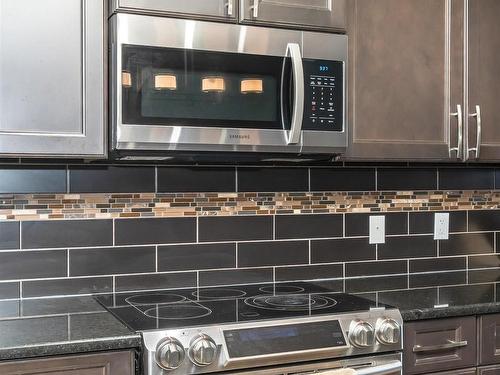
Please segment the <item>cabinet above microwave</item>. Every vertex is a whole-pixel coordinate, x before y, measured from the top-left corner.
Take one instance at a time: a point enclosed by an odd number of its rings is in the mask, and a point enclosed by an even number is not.
[[[110,0],[110,14],[120,12],[155,15],[171,17],[190,18],[236,23],[255,24],[296,29],[307,29],[338,32],[344,32],[346,28],[346,10],[347,0],[182,0]]]

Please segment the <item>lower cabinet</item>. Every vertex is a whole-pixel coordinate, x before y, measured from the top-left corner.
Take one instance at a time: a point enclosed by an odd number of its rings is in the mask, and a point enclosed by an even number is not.
[[[135,375],[134,354],[132,351],[122,351],[120,352],[109,352],[94,354],[57,357],[50,357],[38,359],[23,360],[0,362],[0,374],[5,375]]]
[[[472,368],[468,369],[462,369],[436,373],[428,374],[426,375],[477,375],[477,371],[476,368]]]
[[[442,371],[446,370],[476,367],[476,317],[466,317],[464,318],[455,318],[415,322],[406,324],[404,330],[405,334],[404,341],[404,354],[405,374],[417,374]]]
[[[449,375],[500,375],[500,314],[491,314],[487,315],[421,321],[406,323],[404,329],[404,374]]]
[[[493,314],[491,315],[484,315],[478,318],[478,331],[480,332],[479,349],[479,365],[485,365],[496,364],[500,363],[500,314]],[[500,374],[500,371],[497,369],[495,374]],[[490,374],[489,372],[484,374]]]
[[[477,375],[500,375],[500,365],[495,366],[483,367],[477,369]]]

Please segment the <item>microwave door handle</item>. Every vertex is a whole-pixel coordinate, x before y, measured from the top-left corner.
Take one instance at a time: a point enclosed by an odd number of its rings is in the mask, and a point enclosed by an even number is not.
[[[288,144],[299,144],[302,128],[304,108],[304,77],[301,52],[300,47],[297,43],[288,43],[285,58],[290,57],[292,64],[292,72],[294,85],[293,102],[293,107],[291,119],[291,125],[289,134],[285,137]]]

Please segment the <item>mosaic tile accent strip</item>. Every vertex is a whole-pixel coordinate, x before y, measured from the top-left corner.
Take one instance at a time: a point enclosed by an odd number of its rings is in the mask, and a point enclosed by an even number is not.
[[[486,191],[409,191],[351,192],[251,193],[145,193],[123,194],[98,193],[78,194],[0,194],[0,220],[96,219],[140,217],[216,216],[333,213],[405,212],[416,211],[440,211],[465,210],[500,209],[500,191],[490,190]]]

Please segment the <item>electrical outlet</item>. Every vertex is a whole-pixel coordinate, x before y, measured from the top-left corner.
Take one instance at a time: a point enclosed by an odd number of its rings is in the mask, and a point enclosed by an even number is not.
[[[385,244],[385,216],[381,215],[375,216],[369,216],[369,244]]]
[[[445,240],[449,239],[449,213],[435,213],[434,222],[434,239],[437,240]]]

